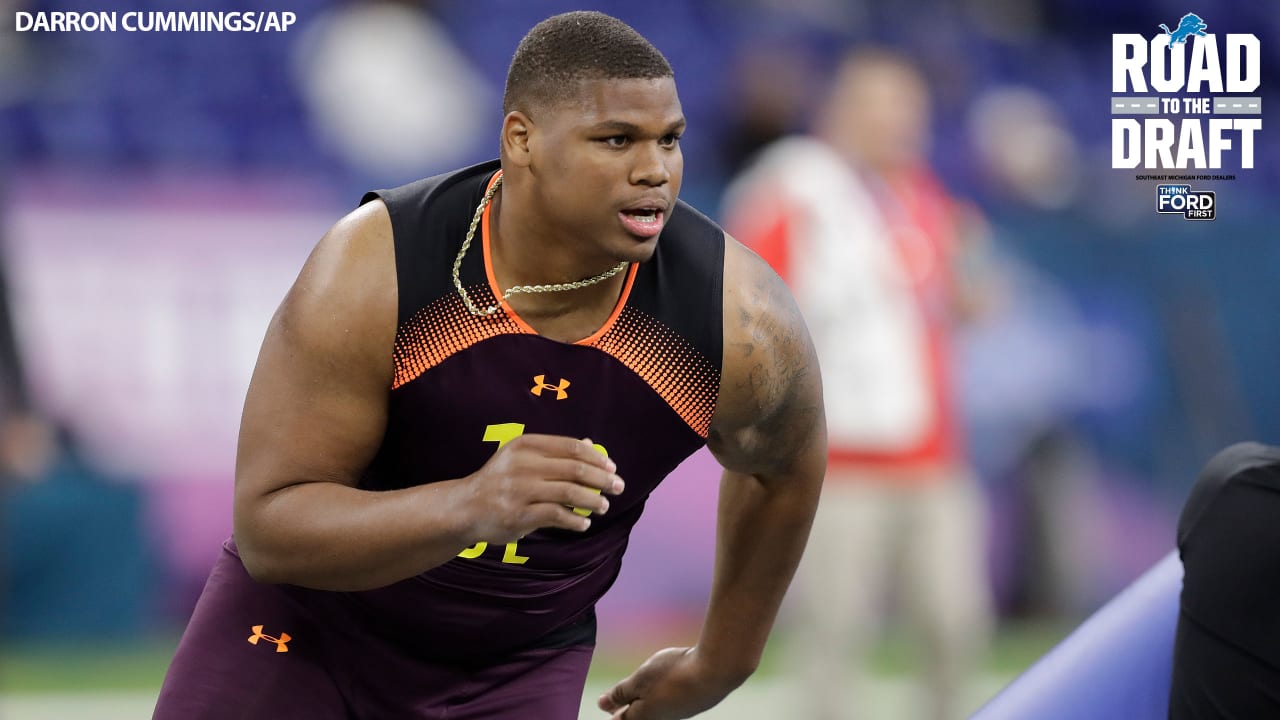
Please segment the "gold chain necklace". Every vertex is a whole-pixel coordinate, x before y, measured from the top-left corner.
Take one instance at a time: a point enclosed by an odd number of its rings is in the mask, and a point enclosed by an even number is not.
[[[452,277],[456,289],[471,314],[482,317],[491,315],[498,311],[500,305],[492,305],[482,310],[473,303],[460,281],[460,269],[463,258],[470,246],[477,228],[481,221],[485,210],[502,184],[502,178],[500,174],[486,193],[477,207],[469,228],[453,264]],[[510,296],[520,293],[542,293],[581,289],[609,279],[627,268],[628,263],[624,261],[602,273],[586,279],[565,283],[530,285],[517,285],[505,291],[500,299],[505,302]]]

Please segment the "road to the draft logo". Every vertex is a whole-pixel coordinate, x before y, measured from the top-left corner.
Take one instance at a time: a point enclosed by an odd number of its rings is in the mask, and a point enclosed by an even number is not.
[[[1120,33],[1112,34],[1112,167],[1173,170],[1238,168],[1244,170],[1255,168],[1255,140],[1262,128],[1261,43],[1254,33],[1208,33],[1211,22],[1194,12],[1185,13],[1174,28],[1159,22],[1160,34]]]
[[[1215,191],[1192,190],[1190,185],[1162,184],[1157,186],[1157,212],[1181,214],[1188,220],[1216,220],[1216,195]]]

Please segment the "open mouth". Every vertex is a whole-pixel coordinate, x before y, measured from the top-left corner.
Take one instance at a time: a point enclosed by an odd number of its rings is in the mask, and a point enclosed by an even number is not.
[[[619,214],[626,229],[634,235],[647,239],[655,236],[661,232],[664,222],[665,211],[655,207],[648,208],[638,208],[623,210]]]

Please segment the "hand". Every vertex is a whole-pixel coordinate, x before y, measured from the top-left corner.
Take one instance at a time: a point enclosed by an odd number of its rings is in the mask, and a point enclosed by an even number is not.
[[[722,676],[703,667],[695,648],[667,648],[653,655],[632,674],[599,698],[598,707],[602,710],[613,714],[611,720],[676,720],[691,717],[716,705],[744,680]]]
[[[622,492],[625,483],[615,474],[616,464],[593,448],[591,441],[551,435],[525,434],[504,443],[482,468],[465,479],[461,486],[466,497],[462,505],[470,513],[475,542],[511,543],[538,529],[551,527],[582,532],[590,526],[590,519],[574,513],[572,508],[581,508],[596,514],[606,513],[610,504],[601,491],[614,495]]]

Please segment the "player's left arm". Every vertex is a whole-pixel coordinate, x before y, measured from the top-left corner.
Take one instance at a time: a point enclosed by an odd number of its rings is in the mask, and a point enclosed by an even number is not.
[[[766,263],[734,240],[726,236],[724,312],[724,355],[719,399],[708,440],[709,447],[724,469],[720,488],[715,569],[709,606],[697,646],[662,650],[600,699],[600,706],[619,720],[671,720],[689,717],[710,708],[747,679],[757,667],[782,600],[807,542],[825,471],[827,448],[820,374],[808,332],[788,288]]]

